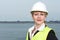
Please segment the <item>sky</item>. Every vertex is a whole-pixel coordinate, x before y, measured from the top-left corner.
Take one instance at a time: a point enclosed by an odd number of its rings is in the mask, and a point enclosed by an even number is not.
[[[36,2],[40,1],[44,3],[45,3],[46,6],[48,11],[48,16],[46,20],[48,21],[53,20],[53,21],[57,20],[60,21],[60,0],[0,0],[0,21],[32,21],[33,20],[31,15],[30,11],[32,7]]]

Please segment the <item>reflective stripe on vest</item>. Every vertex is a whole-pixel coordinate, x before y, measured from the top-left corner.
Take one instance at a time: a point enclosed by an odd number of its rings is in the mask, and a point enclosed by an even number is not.
[[[46,40],[48,35],[49,31],[52,30],[52,29],[46,26],[43,31],[39,31],[36,35],[33,36],[31,40]],[[28,35],[28,34],[27,32],[26,40],[29,40]]]

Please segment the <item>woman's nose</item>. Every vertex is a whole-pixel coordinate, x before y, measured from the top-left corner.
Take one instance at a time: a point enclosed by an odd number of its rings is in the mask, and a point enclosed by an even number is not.
[[[38,15],[38,18],[42,17],[40,16],[42,15]]]

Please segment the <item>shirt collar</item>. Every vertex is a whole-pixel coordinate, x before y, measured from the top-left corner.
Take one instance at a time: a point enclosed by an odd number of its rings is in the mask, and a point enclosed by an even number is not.
[[[44,23],[36,30],[42,31],[43,31],[43,30],[45,27],[45,23]],[[29,33],[32,29],[33,30],[35,25],[33,26],[30,28],[29,29]]]
[[[43,31],[43,30],[45,27],[45,23],[44,23],[36,30],[42,31]]]

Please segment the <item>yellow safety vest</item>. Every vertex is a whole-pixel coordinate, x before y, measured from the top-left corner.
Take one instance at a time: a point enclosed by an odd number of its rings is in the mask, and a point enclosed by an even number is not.
[[[31,40],[46,40],[49,32],[51,30],[53,30],[47,26],[46,26],[43,31],[39,31],[36,35],[33,36]],[[28,31],[27,33],[26,40],[28,40]]]

